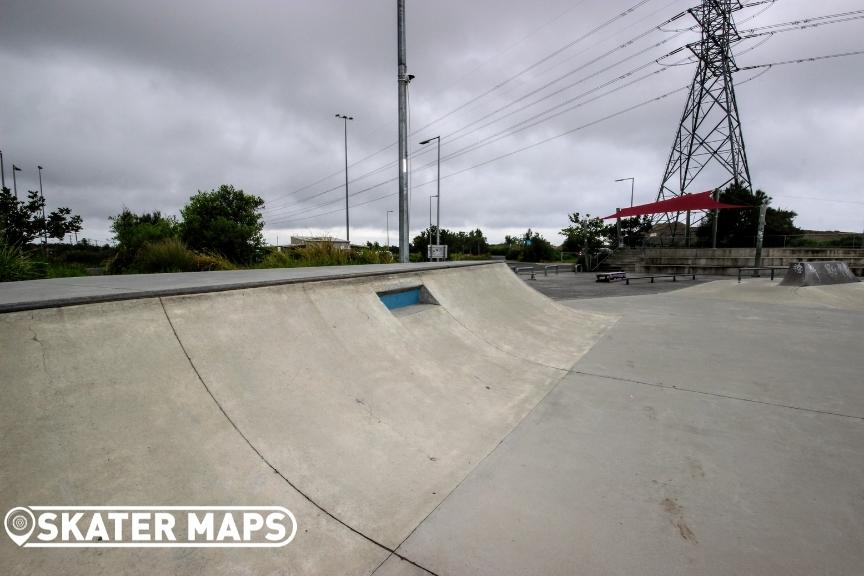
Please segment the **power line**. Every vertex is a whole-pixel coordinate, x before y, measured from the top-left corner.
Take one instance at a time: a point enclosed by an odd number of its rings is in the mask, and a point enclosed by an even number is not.
[[[666,97],[684,89],[684,87],[674,91],[611,115],[542,141],[515,150],[442,177],[444,179],[451,177],[521,152],[552,140],[611,118],[652,102]],[[514,125],[490,137],[486,138],[483,142],[472,145],[449,155],[444,159],[450,159],[474,151],[499,139],[537,124],[543,122],[577,107],[587,104],[586,102],[554,115],[539,120],[515,131],[513,129],[530,121],[530,120],[539,118],[547,114],[556,108],[560,107],[560,105],[552,108]],[[742,84],[751,81],[769,71],[770,67],[779,65],[810,62],[832,58],[855,55],[864,54],[864,50],[858,51],[785,61],[776,63],[751,66],[740,68],[740,70],[745,70],[761,68],[766,69],[761,73],[741,83]],[[295,218],[288,216],[277,219],[274,223],[282,223],[306,220],[323,216],[341,211],[342,208],[301,218]],[[395,177],[354,192],[350,196],[354,196],[365,193],[395,181]],[[594,92],[603,87],[607,86],[612,82],[618,81],[628,76],[630,74],[625,74],[614,79],[583,94],[568,101],[569,102],[579,98],[583,97],[588,93]],[[844,17],[856,14],[854,12],[835,15],[829,15],[806,20],[809,22],[817,20],[823,21],[831,18]],[[313,207],[306,207],[296,212],[297,215],[320,209],[320,208],[333,203],[329,202]],[[500,121],[514,114],[545,99],[543,98],[532,103],[494,121],[486,124],[480,128],[495,122]],[[354,204],[351,206],[360,206],[380,200],[393,195],[391,192],[386,194],[360,203]],[[381,167],[359,177],[359,179],[392,167],[392,162],[387,165]],[[632,84],[640,80],[638,79],[623,86],[599,96],[591,101],[604,97],[612,92],[620,90],[627,86]],[[534,94],[543,89],[543,87],[519,98],[515,102],[521,101],[527,96]],[[606,67],[604,70],[610,69],[616,65],[633,58],[631,56],[611,66]],[[476,123],[476,121],[459,129],[450,134],[455,134]],[[748,32],[762,30],[769,27],[761,27],[746,31]],[[800,27],[795,29],[803,29],[804,27],[799,25],[803,21],[798,21],[793,24]],[[425,182],[415,187],[418,188],[430,184],[431,182]],[[747,50],[752,50],[764,43],[764,41],[753,47]],[[499,111],[511,106],[513,102],[499,109]],[[782,27],[784,25],[771,25],[772,28]],[[555,81],[545,84],[544,88],[550,86]],[[655,71],[647,76],[652,76],[660,71]],[[617,48],[606,53],[609,54],[615,52]],[[645,66],[642,66],[631,72],[644,68]],[[822,22],[822,24],[833,23],[835,22]],[[629,43],[626,43],[618,48],[622,48]],[[424,168],[432,165],[432,163],[425,165]],[[788,26],[791,23],[784,23]],[[857,19],[862,16],[856,16]]]
[[[443,176],[442,180],[450,178],[534,148],[563,137],[617,117],[650,104],[660,101],[679,92],[686,90],[689,86],[683,86],[676,89],[646,100],[613,113],[555,135],[486,160]],[[274,223],[281,224],[306,220],[340,212],[342,208],[302,218],[295,218],[288,220],[278,220]],[[389,180],[363,190],[350,194],[355,196],[393,181]],[[394,195],[392,192],[374,199],[353,205],[358,206],[370,203]],[[415,186],[415,189],[434,183],[436,179],[432,179]]]
[[[556,22],[583,4],[587,0],[581,0],[545,22],[506,48],[493,55],[464,74],[451,84],[444,88],[445,90],[457,84],[466,77],[474,73],[496,59],[510,51],[547,27]],[[341,175],[343,171],[339,170],[310,183],[300,187],[287,194],[291,195],[299,193],[315,186],[325,181],[330,178]],[[394,142],[349,165],[349,167],[355,167],[363,162],[384,152],[394,147],[397,144]],[[374,134],[380,130],[383,126],[379,126],[378,128],[370,133]]]
[[[477,123],[537,93],[559,81],[616,52],[630,47],[637,41],[658,30],[666,24],[678,18],[687,12],[682,12],[624,42],[615,48],[564,74],[540,87],[446,135],[441,139],[447,139]],[[483,128],[507,118],[520,111],[524,110],[618,66],[668,42],[681,35],[677,34],[625,58],[620,60],[532,102],[521,107],[506,115],[485,124],[476,129],[456,137],[459,139],[474,133]],[[274,214],[287,209],[290,214],[282,214],[282,218],[297,212],[303,212],[305,208],[299,204],[278,208],[269,208],[265,212],[269,214]],[[354,183],[380,172],[390,169],[396,163],[391,161],[386,164],[356,177],[350,182]],[[341,184],[304,198],[301,203],[342,189]],[[576,98],[572,98],[554,107],[546,112],[559,108],[590,93],[609,85],[608,81],[593,90],[582,94]],[[641,66],[615,79],[619,81],[646,67],[655,61]],[[412,154],[412,158],[429,151],[425,149]],[[329,202],[317,205],[317,207],[329,204]],[[446,158],[454,157],[452,154]],[[534,116],[527,120],[538,117]]]
[[[753,65],[739,68],[739,70],[748,70],[762,68],[770,68],[775,66],[806,63],[819,61],[823,60],[864,54],[864,50],[859,50],[848,52],[813,57],[790,60],[771,63],[767,64]]]
[[[567,50],[573,46],[583,41],[617,21],[630,15],[644,5],[655,0],[641,0],[634,5],[610,19],[597,26],[591,30],[541,58],[525,68],[505,79],[486,91],[472,98],[413,132],[415,134],[419,133],[433,125],[463,109],[473,103],[485,97]],[[311,183],[287,193],[282,196],[291,196],[309,189],[333,177],[340,175],[343,171],[337,171]],[[350,165],[352,167],[381,153],[395,146],[393,143],[362,159]]]

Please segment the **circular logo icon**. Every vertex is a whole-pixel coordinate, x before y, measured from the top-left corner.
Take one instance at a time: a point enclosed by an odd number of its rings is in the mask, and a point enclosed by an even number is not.
[[[8,536],[19,546],[23,545],[32,533],[35,527],[35,518],[32,512],[28,509],[24,507],[17,507],[8,511],[4,519],[4,526]]]

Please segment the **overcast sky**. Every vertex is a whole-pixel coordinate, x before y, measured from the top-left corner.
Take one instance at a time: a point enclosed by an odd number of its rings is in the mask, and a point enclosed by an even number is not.
[[[264,198],[267,241],[285,243],[290,233],[344,235],[343,125],[335,113],[354,115],[348,125],[352,242],[384,241],[387,210],[398,210],[396,175],[397,100],[395,0],[243,1],[0,0],[0,143],[10,188],[12,162],[20,166],[18,192],[38,187],[37,163],[41,165],[48,208],[66,204],[85,219],[84,236],[103,242],[110,238],[108,217],[124,208],[177,214],[191,194],[227,183]],[[416,77],[410,86],[412,170],[412,236],[429,221],[429,195],[435,193],[434,145],[419,147],[421,139],[442,136],[441,224],[452,229],[482,228],[491,242],[532,227],[557,244],[569,211],[605,215],[630,202],[630,185],[613,180],[634,176],[636,204],[655,200],[687,92],[680,91],[627,112],[622,111],[690,84],[694,65],[660,66],[652,61],[696,38],[689,16],[643,35],[697,0],[445,0],[407,1],[408,70]],[[738,72],[738,98],[754,187],[767,191],[777,206],[799,212],[798,225],[808,229],[864,230],[864,154],[864,55],[777,67],[747,82],[763,70]],[[864,49],[864,19],[740,42],[735,48],[739,67]],[[778,0],[765,11],[754,7],[736,14],[739,30],[862,9],[861,0]],[[569,111],[515,133],[505,131],[552,108]],[[392,214],[391,239],[395,244],[397,220]],[[676,63],[684,52],[662,61]]]

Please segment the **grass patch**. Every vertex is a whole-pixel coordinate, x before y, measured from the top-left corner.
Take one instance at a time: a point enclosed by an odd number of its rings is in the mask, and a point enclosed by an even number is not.
[[[20,248],[16,246],[11,246],[4,243],[0,243],[0,282],[27,280],[40,277],[40,270]]]
[[[212,254],[200,254],[188,249],[181,240],[174,238],[168,238],[155,242],[145,243],[136,255],[132,265],[130,271],[141,273],[164,273],[224,270],[235,269],[235,266],[226,259],[218,255]]]
[[[326,266],[372,264],[382,264],[395,262],[392,253],[387,250],[378,250],[366,248],[358,250],[343,249],[331,243],[324,242],[302,247],[293,248],[280,251],[271,251],[255,268],[282,268]]]

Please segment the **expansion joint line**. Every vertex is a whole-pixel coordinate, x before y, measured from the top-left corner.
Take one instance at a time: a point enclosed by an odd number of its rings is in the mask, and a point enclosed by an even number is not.
[[[198,380],[224,417],[231,425],[238,434],[259,458],[266,465],[294,490],[321,512],[350,531],[376,546],[406,562],[434,576],[438,576],[436,573],[404,556],[388,546],[355,528],[329,511],[296,485],[268,460],[239,427],[216,397],[205,381],[191,357],[179,335],[161,297],[159,301],[166,319],[177,342]],[[373,572],[378,570],[380,564]]]
[[[594,377],[621,382],[637,384],[656,388],[686,392],[719,398],[739,401],[782,408],[799,411],[825,415],[857,420],[864,420],[864,416],[860,416],[810,408],[762,400],[687,388],[667,384],[646,382],[630,378],[611,376],[610,375],[576,370],[570,371],[575,374]]]

